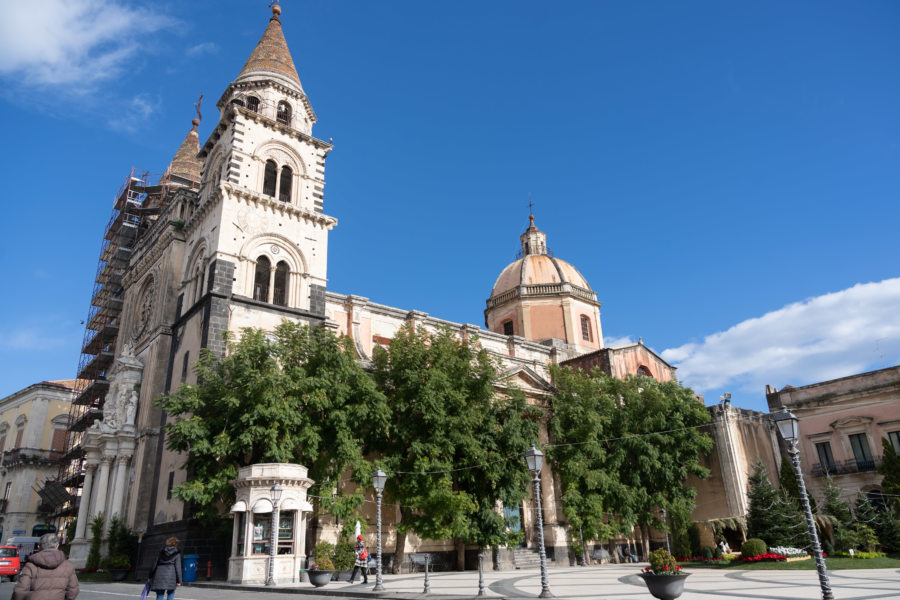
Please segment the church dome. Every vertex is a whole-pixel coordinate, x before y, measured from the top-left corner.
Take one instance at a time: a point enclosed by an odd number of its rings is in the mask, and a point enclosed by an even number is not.
[[[563,285],[567,284],[576,295],[589,296],[589,300],[596,300],[596,296],[585,279],[573,265],[550,254],[546,245],[546,234],[534,226],[534,218],[530,215],[530,225],[520,238],[522,246],[522,257],[505,267],[496,280],[491,293],[491,300],[502,302],[498,297],[514,290],[518,290],[522,286],[551,286],[547,288],[528,288],[533,294],[551,294],[563,291]]]

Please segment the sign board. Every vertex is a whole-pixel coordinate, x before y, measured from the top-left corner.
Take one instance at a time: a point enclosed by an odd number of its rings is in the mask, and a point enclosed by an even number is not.
[[[13,533],[13,535],[26,535],[26,530],[15,530],[11,533]]]

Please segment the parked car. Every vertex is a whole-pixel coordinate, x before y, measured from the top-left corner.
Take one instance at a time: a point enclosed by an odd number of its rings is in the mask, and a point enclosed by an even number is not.
[[[0,546],[0,576],[4,576],[9,577],[10,581],[15,581],[20,571],[21,566],[18,551],[15,546]]]

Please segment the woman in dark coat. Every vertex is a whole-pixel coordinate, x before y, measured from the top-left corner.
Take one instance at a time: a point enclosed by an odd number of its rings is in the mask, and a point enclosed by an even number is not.
[[[167,597],[166,600],[173,600],[175,588],[182,584],[182,569],[181,552],[177,547],[179,540],[175,537],[171,537],[166,540],[165,545],[158,554],[156,561],[150,572],[151,582],[151,589],[157,593],[157,600],[162,600],[165,593]]]

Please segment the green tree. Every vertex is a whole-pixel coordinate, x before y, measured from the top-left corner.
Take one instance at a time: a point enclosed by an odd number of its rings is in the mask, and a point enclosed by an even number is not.
[[[401,520],[397,525],[397,547],[393,564],[396,571],[402,563],[406,536],[411,530],[424,539],[453,539],[457,550],[457,566],[462,567],[466,542],[483,547],[500,545],[511,541],[510,525],[496,508],[498,503],[516,508],[529,492],[529,476],[524,461],[509,458],[522,456],[537,436],[541,411],[527,404],[523,393],[511,387],[503,396],[496,393],[498,371],[494,360],[479,346],[475,337],[461,338],[446,328],[432,334],[406,326],[399,330],[386,349],[379,348],[374,352],[375,378],[387,398],[394,417],[377,447],[389,475],[385,494],[400,505]]]
[[[827,477],[825,483],[823,507],[823,513],[829,516],[833,527],[833,544],[836,551],[845,551],[856,547],[855,524],[849,503],[841,498],[841,490],[834,482],[831,477]]]
[[[753,468],[753,472],[748,480],[748,499],[749,503],[747,519],[748,538],[761,538],[769,546],[802,546],[809,542],[805,521],[794,503],[773,487],[769,480],[767,470],[762,462],[757,462]]]
[[[900,508],[900,458],[892,445],[887,438],[882,437],[882,442],[883,452],[882,461],[877,470],[883,477],[881,484],[883,493],[892,499],[892,503],[895,509]]]
[[[779,477],[779,485],[781,490],[784,495],[792,500],[797,508],[801,511],[801,504],[799,486],[795,471],[790,460],[786,456],[782,455]],[[817,502],[807,490],[807,498],[809,502],[811,510],[814,514],[817,510]]]
[[[345,486],[337,486],[341,474],[348,470],[353,481],[366,486],[372,467],[364,458],[371,438],[386,432],[390,411],[370,376],[359,366],[348,339],[335,337],[329,330],[284,321],[271,335],[257,329],[244,329],[236,342],[228,337],[226,357],[220,360],[204,349],[195,367],[199,383],[182,387],[157,402],[174,419],[165,425],[167,448],[188,454],[185,467],[192,476],[172,491],[178,497],[194,505],[198,517],[214,523],[222,507],[235,498],[232,483],[239,467],[262,462],[292,462],[306,465],[319,490],[338,490],[332,495],[319,493],[322,508],[341,519],[349,519],[363,502],[363,493],[358,486],[343,494]]]
[[[614,509],[613,498],[625,498],[628,492],[608,463],[610,451],[604,439],[617,436],[612,430],[612,415],[616,407],[612,379],[603,375],[599,369],[590,375],[581,371],[551,365],[551,373],[556,391],[553,398],[548,426],[553,445],[547,454],[561,485],[561,502],[573,537],[581,544],[585,540],[607,540],[624,531],[624,525]]]
[[[694,505],[696,490],[685,483],[689,475],[706,478],[710,472],[701,463],[701,457],[713,447],[713,440],[699,428],[709,422],[709,413],[693,392],[674,381],[659,382],[649,377],[630,376],[623,380],[612,378],[618,407],[612,414],[612,430],[617,438],[606,442],[610,453],[609,466],[618,477],[624,491],[618,498],[614,493],[612,502],[624,522],[639,525],[643,530],[643,554],[649,556],[649,528],[668,530],[668,525],[661,520],[660,509],[665,509],[671,521],[687,522]]]

